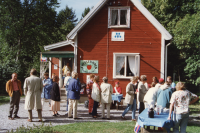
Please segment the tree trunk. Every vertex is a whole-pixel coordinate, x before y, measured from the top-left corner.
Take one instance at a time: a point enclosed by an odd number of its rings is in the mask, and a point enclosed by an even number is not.
[[[18,42],[17,46],[18,44],[18,48],[16,58],[16,63],[18,61],[21,50],[21,40],[19,38]]]

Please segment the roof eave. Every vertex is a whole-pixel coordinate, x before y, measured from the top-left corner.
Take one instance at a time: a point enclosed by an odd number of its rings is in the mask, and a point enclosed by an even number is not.
[[[100,0],[98,4],[94,7],[92,9],[81,21],[82,22],[79,22],[75,28],[68,34],[66,38],[69,39],[74,39],[76,36],[79,30],[83,28],[86,23],[87,25],[87,23],[94,15],[95,14],[100,10],[98,9],[100,9],[105,5],[108,0]]]

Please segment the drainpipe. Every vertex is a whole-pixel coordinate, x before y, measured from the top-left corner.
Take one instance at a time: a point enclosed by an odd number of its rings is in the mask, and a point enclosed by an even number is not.
[[[165,54],[166,52],[165,63],[165,81],[167,81],[167,62],[168,50],[168,46],[171,45],[172,39],[166,46],[165,51],[166,49]]]

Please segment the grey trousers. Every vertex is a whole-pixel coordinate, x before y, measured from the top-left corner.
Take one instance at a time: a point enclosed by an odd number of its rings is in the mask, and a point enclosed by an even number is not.
[[[17,115],[19,108],[20,96],[20,92],[18,91],[13,91],[13,95],[14,96],[10,97],[10,101],[9,116],[7,117],[12,117],[13,111],[14,109],[14,116],[18,116]]]
[[[39,109],[37,110],[38,114],[38,117],[41,121],[42,119],[42,113],[41,109]],[[29,114],[29,119],[32,120],[32,110],[28,110]]]

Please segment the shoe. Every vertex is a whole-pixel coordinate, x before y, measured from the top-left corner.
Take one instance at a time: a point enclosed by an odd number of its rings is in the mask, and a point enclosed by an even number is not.
[[[54,117],[58,115],[54,114],[53,117],[54,115]]]
[[[37,122],[43,122],[41,119]]]
[[[20,118],[20,117],[16,115],[16,116],[13,117],[15,118]]]
[[[89,113],[89,115],[92,115],[92,113]]]
[[[14,120],[14,118],[12,117],[8,117],[9,120]]]
[[[81,118],[73,118],[76,119],[83,119]]]
[[[33,121],[29,119],[26,121],[31,122]]]
[[[121,115],[121,119],[126,120],[126,118],[122,116]]]
[[[107,119],[104,117],[100,118],[103,119]]]
[[[56,115],[60,115],[58,112]]]
[[[92,116],[93,118],[97,118],[97,116]]]
[[[132,119],[132,121],[136,121],[136,119]]]
[[[72,115],[71,117],[67,117],[69,118],[73,118]]]
[[[107,120],[112,120],[109,118],[107,118]]]

